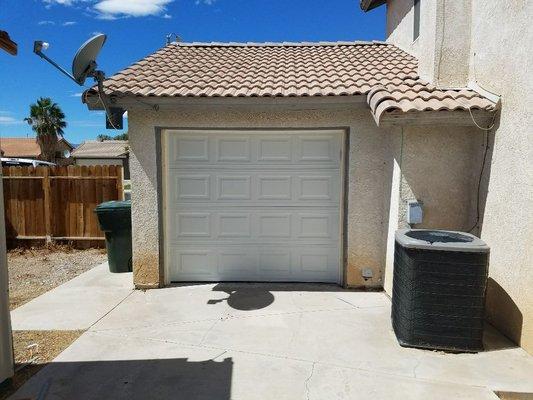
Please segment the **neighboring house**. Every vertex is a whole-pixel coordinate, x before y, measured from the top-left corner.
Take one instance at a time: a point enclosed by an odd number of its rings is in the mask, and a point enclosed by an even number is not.
[[[134,284],[139,288],[155,288],[177,281],[283,281],[332,282],[352,287],[391,289],[394,230],[406,226],[406,201],[416,199],[423,203],[424,219],[415,226],[479,232],[492,248],[491,283],[488,301],[492,322],[531,350],[531,251],[526,239],[531,237],[531,188],[527,152],[519,143],[526,143],[525,85],[527,68],[517,68],[526,57],[511,56],[510,47],[494,36],[526,27],[527,12],[506,10],[490,13],[500,3],[472,1],[472,13],[454,9],[441,13],[442,1],[424,1],[419,25],[413,23],[413,1],[393,1],[389,3],[388,22],[390,43],[378,42],[227,44],[221,43],[173,43],[109,78],[104,86],[114,105],[128,111],[132,184],[135,188],[132,207]],[[470,60],[462,49],[467,46],[467,54],[477,53],[477,85],[469,83],[466,72]],[[518,326],[516,310],[495,310],[510,299],[523,316],[523,324]],[[90,108],[98,107],[96,88],[91,88],[83,97]],[[503,95],[502,111],[498,113],[498,98],[478,87],[484,84]],[[494,123],[496,127],[489,135],[491,150],[497,140],[495,151],[485,155],[486,129]],[[445,19],[446,28],[434,21],[434,14]],[[514,41],[528,48],[526,40],[517,36]],[[494,29],[494,25],[509,24],[507,30]],[[491,161],[500,150],[504,159]],[[417,26],[420,37],[412,44]],[[472,39],[463,37],[472,27]],[[364,0],[363,7],[378,5]],[[498,72],[490,63],[501,65]],[[465,21],[475,19],[475,26]]]
[[[3,137],[0,140],[1,157],[12,158],[39,159],[41,158],[41,149],[35,138],[25,138]],[[58,141],[56,152],[55,161],[58,161],[69,158],[72,150],[74,149],[73,145],[63,138]]]
[[[118,140],[109,140],[101,141],[89,140],[82,143],[73,151],[71,156],[75,161],[75,165],[117,165],[123,167],[124,175],[124,179],[130,179],[129,164],[129,152],[128,141]]]

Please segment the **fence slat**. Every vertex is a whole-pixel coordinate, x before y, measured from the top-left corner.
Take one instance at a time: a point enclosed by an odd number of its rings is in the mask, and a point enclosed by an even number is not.
[[[40,167],[3,167],[4,202],[7,238],[24,240],[45,238],[62,240],[85,241],[105,238],[100,229],[94,209],[100,202],[123,199],[122,167],[96,166],[87,167],[74,166]]]

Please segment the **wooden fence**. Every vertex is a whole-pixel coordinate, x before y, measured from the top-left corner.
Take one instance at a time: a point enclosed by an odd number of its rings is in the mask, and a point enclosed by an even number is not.
[[[100,241],[104,239],[104,233],[100,230],[94,209],[100,202],[123,199],[123,181],[122,166],[89,166],[23,167],[3,167],[3,182],[6,235],[7,240],[25,240]]]

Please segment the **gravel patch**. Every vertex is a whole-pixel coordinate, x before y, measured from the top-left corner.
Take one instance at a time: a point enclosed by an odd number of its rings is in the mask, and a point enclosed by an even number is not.
[[[8,251],[9,288],[10,292],[10,311],[50,290],[70,280],[107,260],[105,249],[90,249],[80,250],[65,246],[52,246],[44,248],[16,249]]]

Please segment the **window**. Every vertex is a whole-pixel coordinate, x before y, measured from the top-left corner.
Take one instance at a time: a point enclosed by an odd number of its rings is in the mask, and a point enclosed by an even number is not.
[[[414,20],[413,37],[413,41],[417,39],[419,37],[420,29],[420,0],[414,0]]]

